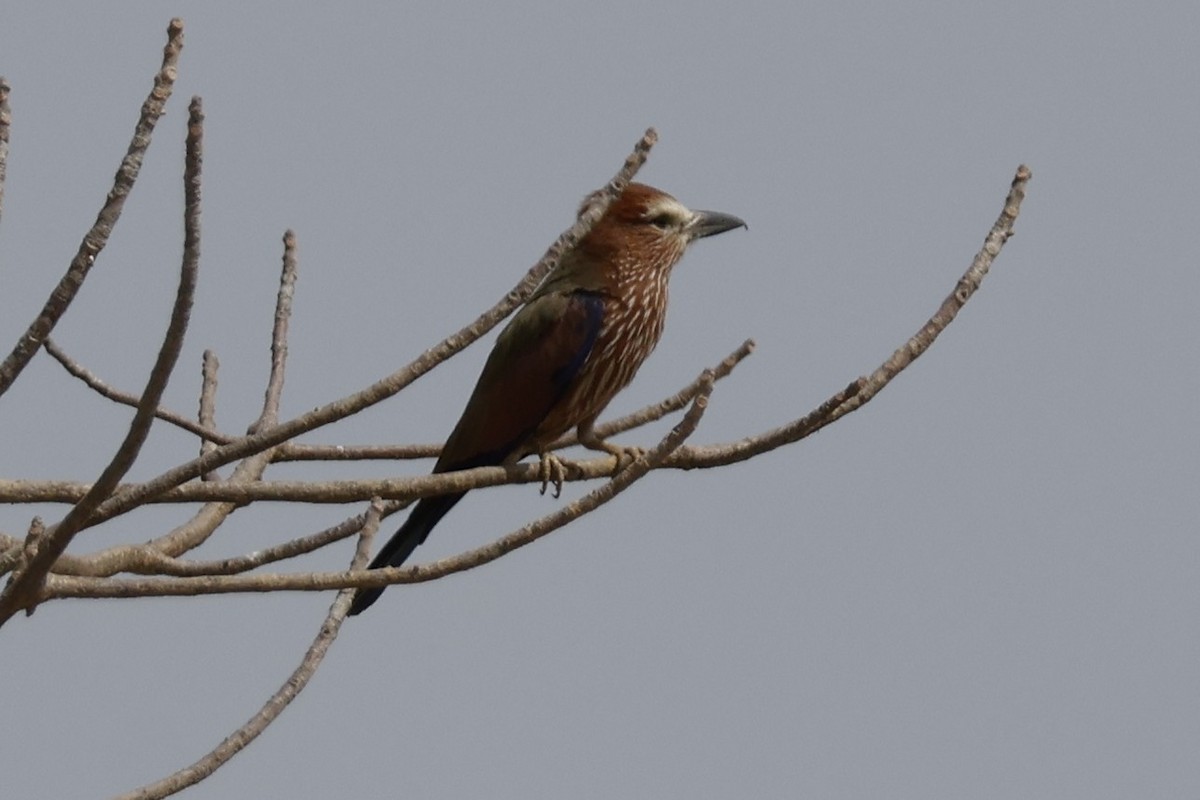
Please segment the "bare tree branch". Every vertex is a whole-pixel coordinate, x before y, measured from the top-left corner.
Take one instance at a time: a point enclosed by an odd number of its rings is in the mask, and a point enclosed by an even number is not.
[[[297,276],[296,237],[293,231],[287,230],[283,236],[284,251],[279,290],[277,296],[271,342],[271,366],[265,394],[263,412],[261,416],[250,429],[250,434],[277,424],[284,380],[288,348],[287,339]]]
[[[261,414],[250,429],[268,428],[277,423],[286,367],[288,324],[290,320],[297,268],[295,235],[289,230],[284,237],[284,251],[272,328],[271,347],[271,362]],[[245,503],[235,501],[224,503],[210,503],[200,510],[193,519],[168,534],[151,541],[147,546],[169,556],[177,556],[200,545],[239,507]],[[274,449],[269,448],[245,458],[235,469],[229,480],[224,482],[217,479],[201,481],[200,485],[221,486],[256,485],[273,459]]]
[[[254,716],[226,738],[213,750],[201,759],[161,780],[120,796],[116,800],[159,800],[195,784],[209,776],[259,736],[304,689],[337,636],[348,612],[353,592],[345,589],[335,599],[314,640],[297,668]],[[373,502],[368,512],[350,568],[357,571],[367,563],[371,541],[379,525],[379,506]]]
[[[217,383],[217,377],[219,369],[219,360],[212,350],[204,350],[202,366],[202,384],[199,403],[198,416],[198,422],[205,431],[216,429],[215,415]],[[213,437],[205,433],[202,439],[200,450],[200,455],[204,455],[214,449],[218,443]],[[208,481],[218,480],[220,476],[214,471],[208,471],[201,476],[201,480]]]
[[[127,561],[118,568],[102,572],[74,572],[69,569],[55,570],[60,574],[97,577],[110,576],[119,572],[181,576],[228,575],[247,572],[267,564],[289,559],[315,551],[327,545],[359,533],[365,523],[365,514],[359,514],[318,532],[289,540],[280,544],[242,556],[204,561],[173,558],[146,547],[123,547]],[[398,510],[399,504],[380,500],[381,519]]]
[[[683,448],[676,456],[682,468],[711,467],[731,464],[800,440],[866,404],[917,358],[925,352],[952,321],[981,284],[995,258],[1011,236],[1032,172],[1027,166],[1021,165],[1016,172],[1002,212],[986,237],[984,244],[965,273],[959,279],[955,288],[943,301],[937,310],[913,336],[868,376],[859,379],[821,406],[818,411],[770,431],[730,444]]]
[[[981,250],[952,293],[924,326],[871,375],[853,382],[810,413],[772,431],[725,445],[681,447],[651,466],[685,469],[706,468],[732,463],[802,438],[861,406],[926,349],[972,295],[1012,231],[1030,174],[1024,166],[1018,171],[1004,209]],[[535,464],[488,468],[396,480],[344,481],[326,483],[239,481],[217,484],[190,483],[161,495],[158,500],[220,500],[241,504],[264,499],[315,502],[353,502],[372,490],[379,496],[405,501],[443,493],[517,482],[536,482],[541,479]],[[306,552],[308,547],[350,534],[358,523],[353,518],[335,527],[259,553],[211,562],[189,562],[138,553],[125,556],[127,572],[131,564],[158,565],[161,575],[226,575],[243,568],[253,568],[285,556],[293,548]],[[699,383],[726,375],[754,346],[748,341],[707,375],[666,401],[604,426],[613,429],[657,417],[659,411],[677,408],[681,399],[693,396]],[[573,480],[606,477],[613,468],[612,458],[606,457],[573,464],[569,474]],[[81,492],[87,487],[43,484],[60,492]],[[79,575],[98,575],[89,568],[76,572],[68,561],[62,571]],[[12,486],[0,481],[0,494],[11,496]],[[298,584],[294,575],[280,578],[290,588]],[[54,499],[44,492],[36,495],[36,500]],[[394,502],[385,513],[393,512],[400,504]],[[101,559],[113,565],[112,557]],[[197,591],[194,585],[183,592]]]
[[[451,493],[511,484],[542,483],[538,463],[522,463],[517,465],[481,467],[446,473],[426,474],[410,477],[328,481],[259,481],[231,480],[212,482],[193,481],[153,497],[146,504],[193,502],[231,503],[241,505],[257,502],[296,502],[334,505],[360,502],[375,495],[385,499],[407,501]],[[68,482],[16,481],[0,480],[0,498],[13,503],[74,502],[91,490],[92,485]],[[611,475],[616,460],[612,455],[602,455],[596,458],[566,464],[568,481],[601,479]],[[666,466],[693,468],[708,466],[702,462],[680,463],[672,460]],[[123,484],[119,488],[134,492],[143,484]]]
[[[4,76],[0,76],[0,217],[2,217],[4,193],[11,120],[11,112],[9,104],[10,85]]]
[[[188,575],[231,574],[308,552],[355,533],[361,526],[361,517],[353,517],[331,528],[244,556],[201,562],[181,560],[167,554],[184,552],[200,543],[224,518],[227,512],[250,500],[237,486],[276,488],[280,483],[253,483],[254,476],[246,475],[251,481],[242,483],[240,466],[237,474],[207,499],[211,501],[232,501],[227,505],[215,502],[192,521],[169,534],[145,545],[122,545],[85,556],[64,555],[55,566],[55,571],[63,575],[105,577],[121,572],[141,574]],[[706,377],[702,375],[671,397],[601,427],[611,431],[625,430],[630,425],[655,420],[691,401]],[[492,486],[513,483],[512,471],[520,469],[524,474],[523,482],[536,482],[541,479],[534,465],[512,468],[481,468]],[[573,462],[569,465],[575,479],[608,477],[612,471],[612,459],[604,456],[581,465]],[[753,349],[753,342],[748,340],[709,371],[713,381],[726,377]],[[445,493],[470,480],[471,488],[483,488],[476,477],[481,470],[454,473],[456,480],[435,493]],[[358,490],[365,484],[391,489],[397,482],[365,482],[325,484]],[[13,501],[20,490],[13,491],[15,482],[0,481],[0,495]],[[385,518],[409,503],[413,497],[405,495],[403,502],[392,501],[384,505]],[[33,486],[24,499],[40,502],[61,498],[48,494],[38,494]],[[291,486],[310,498],[317,484],[299,482]],[[156,499],[161,502],[176,498],[177,493],[197,484],[189,484]],[[423,476],[420,481],[440,483],[434,476]],[[56,491],[69,491],[73,487],[57,484]],[[80,496],[86,491],[86,486],[73,485]]]
[[[183,27],[181,19],[173,19],[168,27],[168,42],[164,49],[162,65],[155,79],[154,86],[145,102],[129,148],[116,174],[113,186],[93,226],[84,237],[77,254],[37,317],[18,341],[13,350],[0,365],[0,395],[4,394],[35,354],[75,297],[98,255],[106,244],[137,178],[156,123],[163,113],[176,79],[176,66],[183,43]]]
[[[249,502],[260,500],[336,503],[357,502],[376,496],[388,499],[405,500],[513,482],[536,482],[541,480],[535,466],[510,468],[492,467],[411,478],[345,482],[262,482],[257,484],[217,483],[207,487],[192,483],[168,491],[147,502]],[[288,448],[299,455],[293,460],[352,460],[376,458],[435,457],[440,451],[439,445],[352,445],[300,445],[288,444],[276,451],[275,461],[290,460],[281,453]],[[0,480],[0,502],[16,503],[77,502],[90,488],[88,484],[63,481]],[[666,399],[597,427],[597,432],[604,437],[630,430],[658,419],[683,407],[696,395],[698,379]],[[606,477],[611,471],[611,456],[583,462],[572,462],[577,469],[568,470],[568,478],[576,480]],[[748,340],[712,369],[715,382],[725,378],[754,348],[754,341]],[[555,443],[554,448],[559,449],[573,445],[576,439],[572,433]],[[119,490],[134,489],[138,484],[122,485]]]
[[[347,461],[370,460],[410,460],[428,458],[435,458],[440,454],[441,444],[389,444],[381,445],[359,444],[342,445],[336,444],[310,444],[289,442],[281,445],[277,453],[276,462],[299,461]]]
[[[93,523],[93,513],[110,494],[135,461],[148,435],[158,405],[180,353],[192,306],[199,268],[199,172],[202,159],[202,113],[199,98],[194,98],[190,111],[185,172],[185,243],[176,298],[164,340],[126,437],[109,464],[86,495],[67,514],[61,522],[51,528],[40,538],[36,551],[11,576],[8,584],[0,595],[0,625],[36,596],[39,585],[76,533]]]
[[[484,546],[431,564],[343,573],[333,573],[211,575],[179,578],[150,577],[131,579],[49,576],[40,601],[51,598],[185,596],[240,592],[307,591],[385,586],[394,584],[427,582],[488,563],[514,550],[532,543],[611,500],[646,474],[681,445],[695,429],[706,408],[713,384],[711,371],[706,370],[697,393],[684,417],[659,443],[602,485],[581,498]]]
[[[175,557],[200,545],[243,503],[235,498],[232,502],[208,502],[186,523],[144,545],[113,547],[82,558],[63,558],[56,566],[66,574],[104,576],[122,572],[173,574],[206,574],[205,570],[197,571]],[[271,363],[262,412],[254,425],[268,427],[276,421],[283,388],[287,350],[287,329],[291,313],[297,269],[294,234],[288,230],[284,238],[284,252],[272,332]],[[241,484],[256,485],[275,454],[271,448],[242,460],[227,483],[214,474],[200,484],[227,487]],[[214,389],[202,389],[202,416],[205,412],[203,397],[206,391],[215,391],[215,359],[205,355],[205,387],[213,383]],[[294,550],[310,545],[317,539],[330,540],[327,532],[324,537],[317,535],[283,550]],[[246,563],[261,562],[262,554],[252,554],[241,560]],[[225,570],[237,563],[224,560]]]
[[[109,577],[122,572],[145,575],[197,576],[202,575],[226,575],[249,571],[267,564],[300,556],[359,533],[364,522],[364,514],[352,516],[333,526],[244,555],[212,560],[191,560],[174,557],[153,546],[153,542],[141,545],[119,545],[84,556],[65,554],[54,564],[54,575],[100,578]],[[381,517],[385,518],[401,508],[403,504],[384,500]],[[16,544],[15,552],[19,556],[22,542],[11,537],[0,537],[0,545]],[[0,554],[0,567],[10,553]]]
[[[440,444],[312,444],[288,442],[278,446],[273,462],[310,461],[407,460],[438,457],[441,449]],[[686,406],[694,392],[694,382],[668,398],[596,427],[596,434],[603,438],[631,430],[657,420]],[[122,404],[136,405],[137,399],[134,395],[114,389],[80,365],[48,340],[46,348],[67,370],[106,397]],[[156,415],[162,420],[219,444],[233,441],[233,437],[218,431],[211,417],[205,418],[198,424],[169,409],[158,409]],[[740,361],[753,352],[756,343],[748,339],[713,370],[717,381],[728,376]],[[551,446],[556,450],[577,444],[575,433],[569,433]],[[213,384],[215,388],[215,355],[213,361]],[[4,495],[0,488],[0,499],[11,499]],[[206,365],[211,354],[206,352]]]
[[[94,373],[86,368],[59,346],[53,338],[47,337],[43,343],[44,349],[70,374],[104,397],[120,404],[136,407],[139,401],[138,397],[110,386]],[[231,438],[223,435],[170,410],[160,408],[154,410],[155,417],[199,436],[203,439],[214,439],[221,436],[227,440]]]

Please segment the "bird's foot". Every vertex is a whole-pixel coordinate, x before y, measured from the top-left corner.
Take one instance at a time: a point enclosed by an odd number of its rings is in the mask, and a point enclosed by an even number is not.
[[[551,451],[540,454],[539,474],[541,481],[540,493],[544,495],[552,483],[554,487],[553,497],[558,498],[561,494],[562,486],[566,477],[567,469],[564,461]]]
[[[578,429],[578,441],[582,446],[595,451],[608,453],[616,458],[616,464],[612,474],[616,474],[644,455],[645,451],[643,448],[615,444],[600,438],[594,431],[593,420],[582,423]]]
[[[635,461],[640,458],[645,454],[645,449],[634,446],[625,446],[606,443],[603,449],[613,455],[616,459],[616,465],[613,473],[614,475],[631,465]]]

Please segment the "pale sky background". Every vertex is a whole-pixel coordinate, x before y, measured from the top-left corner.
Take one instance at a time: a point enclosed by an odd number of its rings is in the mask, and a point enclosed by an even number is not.
[[[740,214],[751,228],[699,243],[676,272],[666,338],[610,414],[659,400],[751,336],[760,347],[717,391],[694,442],[726,442],[798,416],[880,362],[932,312],[977,251],[1021,162],[1035,173],[1017,230],[983,288],[933,349],[866,408],[802,444],[726,470],[655,474],[591,517],[490,566],[429,585],[392,588],[369,614],[350,620],[310,687],[264,736],[186,798],[469,797],[522,798],[1176,798],[1200,796],[1200,427],[1190,409],[1200,391],[1196,224],[1200,175],[1200,4],[1186,3],[615,3],[563,4],[7,3],[0,12],[0,72],[12,83],[13,132],[0,238],[0,349],[7,353],[62,272],[109,189],[176,13],[188,26],[178,85],[120,225],[55,339],[106,380],[131,391],[142,387],[170,309],[180,254],[182,145],[188,97],[202,94],[207,115],[201,291],[168,405],[194,413],[203,349],[221,357],[220,426],[242,432],[260,405],[283,230],[297,230],[301,259],[284,414],[295,416],[389,373],[497,300],[570,222],[579,198],[608,179],[648,125],[662,137],[640,177],[694,206]],[[295,667],[333,597],[329,594],[50,603],[0,630],[0,769],[3,798],[94,798],[130,789],[192,762],[244,721]],[[0,404],[0,475],[90,481],[107,462],[132,413],[96,397],[42,354]],[[390,401],[310,442],[437,441],[451,428],[488,350],[483,342]],[[472,494],[416,554],[424,561],[480,544],[557,505],[528,486]],[[234,555],[326,526],[352,509],[262,507],[238,513],[200,555]],[[187,517],[179,507],[143,512],[78,537],[73,552],[152,537]],[[194,441],[164,426],[130,477],[141,480],[194,455]],[[268,477],[420,474],[429,464],[380,462],[341,469],[275,468]],[[0,530],[21,535],[35,512],[57,520],[62,507],[0,507]],[[350,540],[305,565],[338,570],[353,552]],[[620,440],[651,445],[664,425]]]

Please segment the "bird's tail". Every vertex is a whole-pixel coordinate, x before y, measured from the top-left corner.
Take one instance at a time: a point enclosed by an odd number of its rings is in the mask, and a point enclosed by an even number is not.
[[[464,496],[464,492],[420,500],[410,513],[406,521],[384,546],[370,563],[368,569],[401,566],[417,547],[424,542],[432,529],[451,508]],[[352,602],[349,615],[357,615],[372,605],[383,592],[385,587],[359,589]]]

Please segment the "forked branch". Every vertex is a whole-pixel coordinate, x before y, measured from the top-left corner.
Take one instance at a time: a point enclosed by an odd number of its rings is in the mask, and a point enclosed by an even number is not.
[[[281,686],[247,722],[228,736],[215,748],[199,760],[160,780],[119,796],[115,800],[158,800],[176,793],[205,779],[241,751],[262,733],[303,690],[320,665],[339,632],[348,612],[353,592],[347,590],[339,592],[300,664]],[[380,508],[378,502],[373,502],[366,513],[366,518],[350,567],[351,571],[361,569],[368,561],[372,539],[378,528]]]
[[[179,355],[189,320],[199,269],[199,173],[202,147],[203,113],[197,97],[191,104],[185,173],[185,244],[177,293],[168,328],[127,434],[110,462],[83,498],[73,506],[61,522],[46,531],[31,554],[13,574],[0,597],[0,625],[21,608],[29,607],[47,573],[77,532],[95,523],[95,512],[110,495],[126,472],[131,468],[147,438],[157,408]]]
[[[168,28],[168,41],[164,49],[162,64],[150,93],[145,102],[129,148],[116,174],[113,185],[95,223],[85,235],[75,256],[41,311],[18,341],[10,354],[0,364],[0,397],[4,394],[35,354],[76,296],[96,259],[105,246],[121,214],[124,204],[136,181],[156,123],[163,114],[177,75],[177,63],[183,44],[183,27],[181,19],[173,19]],[[0,107],[0,171],[5,166],[7,152],[8,110],[5,102]],[[0,88],[4,102],[8,96],[7,84]]]

